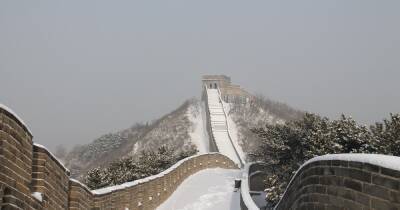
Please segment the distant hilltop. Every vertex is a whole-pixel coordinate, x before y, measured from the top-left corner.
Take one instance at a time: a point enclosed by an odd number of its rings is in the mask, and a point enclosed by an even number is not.
[[[201,153],[206,153],[210,151],[208,143],[203,140],[209,138],[206,128],[206,123],[207,115],[204,101],[195,98],[188,100],[180,106],[156,120],[150,123],[137,123],[130,127],[121,130],[117,132],[101,135],[90,143],[74,147],[62,159],[71,172],[72,177],[82,180],[89,170],[98,167],[106,167],[111,163],[125,157],[136,157],[145,151],[155,151],[162,145],[166,145],[177,154],[181,152],[185,152],[197,150]],[[209,89],[217,89],[220,93],[221,98],[225,103],[226,112],[228,115],[231,127],[236,127],[237,132],[231,134],[237,139],[238,143],[243,149],[245,155],[252,152],[257,146],[258,140],[256,136],[252,135],[250,128],[264,126],[266,123],[271,124],[282,123],[288,120],[297,119],[302,113],[284,104],[256,97],[251,94],[238,85],[232,83],[230,77],[225,75],[205,75],[200,78],[202,90]]]
[[[204,75],[202,78],[202,84],[204,88],[215,89],[219,89],[221,94],[221,97],[225,102],[230,103],[247,103],[251,101],[254,97],[253,96],[238,85],[234,84],[231,83],[231,78],[225,75]]]

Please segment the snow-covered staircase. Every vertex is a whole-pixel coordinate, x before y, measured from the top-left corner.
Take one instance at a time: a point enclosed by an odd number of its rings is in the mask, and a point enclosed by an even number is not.
[[[228,157],[240,166],[243,164],[243,163],[230,137],[228,128],[226,115],[220,96],[218,89],[207,89],[208,108],[209,108],[212,135],[215,141],[218,151],[222,154]]]

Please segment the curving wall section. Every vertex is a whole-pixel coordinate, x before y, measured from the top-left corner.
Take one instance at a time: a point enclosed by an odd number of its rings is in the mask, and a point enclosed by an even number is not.
[[[4,106],[0,105],[0,203],[1,209],[20,209],[41,208],[41,204],[35,199],[31,195],[33,185],[32,181],[33,167],[33,148],[32,135],[28,129],[18,117],[14,113]]]
[[[264,189],[264,181],[266,178],[267,172],[266,174],[267,169],[265,164],[261,162],[256,162],[250,163],[245,164],[243,174],[241,181],[240,190],[240,210],[256,210],[265,209],[267,205],[266,203]]]
[[[381,210],[400,209],[400,158],[392,156],[360,154],[339,154],[337,155],[328,155],[322,156],[312,159],[302,166],[293,178],[280,202],[274,209],[279,210],[302,209],[323,209],[327,210],[334,209],[360,209],[364,210],[369,209]]]
[[[78,181],[71,179],[69,171],[43,146],[33,143],[31,133],[28,128],[18,116],[6,107],[0,104],[0,209],[24,210],[29,209],[90,209],[94,210],[107,209],[146,210],[154,209],[169,197],[184,179],[202,169],[218,167],[225,168],[237,168],[236,164],[227,157],[218,153],[212,153],[193,156],[180,161],[170,168],[159,174],[139,180],[112,187],[92,191]]]
[[[236,169],[237,167],[235,163],[225,156],[218,153],[211,153],[209,154],[205,154],[193,156],[180,161],[173,166],[162,173],[139,180],[112,187],[92,191],[93,207],[95,209],[118,209],[141,210],[149,210],[154,209],[167,199],[187,177],[201,170],[208,168],[213,168],[217,167],[231,169]],[[81,187],[85,187],[82,184]]]

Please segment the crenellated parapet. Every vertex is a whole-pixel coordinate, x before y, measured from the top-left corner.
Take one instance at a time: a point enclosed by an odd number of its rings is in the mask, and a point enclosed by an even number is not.
[[[154,209],[169,197],[182,182],[189,176],[203,169],[217,167],[230,169],[237,168],[236,164],[227,157],[218,153],[213,153],[197,155],[183,159],[162,173],[142,179],[111,187],[95,190],[91,190],[78,181],[70,178],[70,172],[63,165],[51,152],[41,145],[33,143],[31,133],[25,123],[7,107],[0,105],[0,209],[7,209],[75,209],[94,209],[98,210],[105,209],[146,210]]]

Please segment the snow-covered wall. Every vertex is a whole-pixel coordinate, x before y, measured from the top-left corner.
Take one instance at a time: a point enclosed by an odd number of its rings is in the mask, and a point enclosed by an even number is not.
[[[91,203],[92,208],[99,209],[144,209],[149,210],[154,209],[166,200],[187,177],[203,169],[210,168],[225,168],[230,169],[237,168],[235,163],[233,162],[227,157],[218,153],[207,153],[193,156],[180,161],[165,171],[159,174],[131,182],[129,182],[119,185],[100,189],[89,192],[85,185],[82,184],[75,180],[73,180],[71,184],[73,187],[70,198],[77,202],[73,202],[74,207],[69,209],[81,209],[82,207]]]
[[[47,149],[43,146],[33,143],[31,132],[10,109],[0,105],[0,209],[30,209],[34,210],[45,209],[116,209],[147,210],[154,209],[171,195],[184,179],[200,170],[208,168],[237,168],[236,164],[227,157],[218,153],[211,153],[201,154],[184,159],[180,161],[162,173],[139,180],[115,186],[92,191],[77,180],[71,179],[69,170]]]
[[[289,185],[283,197],[274,210],[301,209],[377,209],[381,210],[392,209],[400,209],[400,157],[382,155],[366,154],[337,154],[317,157],[305,163],[296,173]]]
[[[34,193],[31,189],[36,186],[36,182],[32,182],[32,176],[34,175],[36,168],[32,167],[33,163],[33,148],[32,135],[28,128],[16,114],[10,109],[0,104],[0,209],[38,209],[42,208],[42,204],[32,194]]]
[[[255,189],[251,189],[251,175],[255,170],[257,167],[259,163],[246,163],[244,167],[241,181],[240,192],[240,202],[241,210],[260,210],[260,208],[253,199],[252,196],[252,192]],[[262,181],[261,183],[256,183],[262,186],[264,186],[263,185]]]
[[[228,118],[227,114],[224,107],[223,102],[220,95],[219,89],[209,89],[206,87],[204,87],[204,99],[207,105],[207,129],[209,133],[210,139],[210,148],[214,148],[219,152],[230,158],[233,161],[241,167],[242,167],[244,162],[241,156],[238,151],[238,149],[233,141],[230,133],[230,129],[227,118]]]

